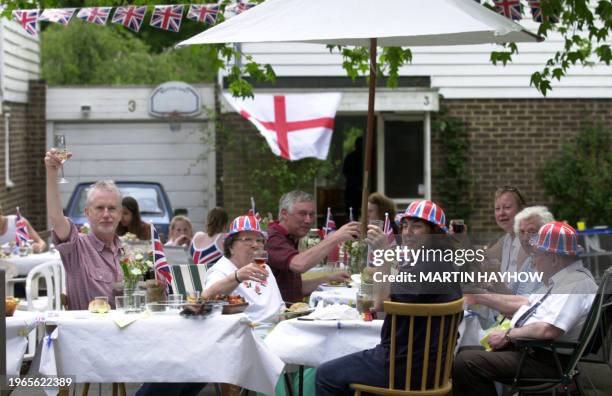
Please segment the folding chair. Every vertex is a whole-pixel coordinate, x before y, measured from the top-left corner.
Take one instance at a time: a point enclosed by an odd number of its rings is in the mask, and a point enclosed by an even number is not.
[[[380,395],[417,396],[438,396],[445,395],[451,391],[452,385],[449,379],[454,359],[454,353],[458,332],[458,327],[463,315],[463,298],[451,302],[436,304],[415,304],[384,301],[384,310],[388,315],[392,315],[391,324],[389,368],[389,384],[387,388],[358,384],[351,384],[350,387],[355,390],[355,396],[359,396],[364,392]],[[407,340],[407,360],[405,382],[405,389],[395,389],[395,373],[397,342],[397,316],[406,316],[410,321],[410,328]],[[411,390],[413,357],[414,333],[414,324],[417,317],[427,318],[423,358],[421,385],[420,390]],[[436,357],[431,363],[435,369],[435,373],[433,381],[433,387],[428,387],[428,375],[430,371],[430,364],[429,357],[431,348],[436,348]],[[440,322],[440,330],[437,338],[432,340],[432,319]],[[443,336],[447,327],[449,330],[446,337]],[[441,354],[445,350],[445,357]]]
[[[200,293],[204,290],[204,286],[206,278],[206,265],[186,264],[181,265],[172,265],[170,266],[172,274],[172,288],[174,293],[181,294],[186,297],[190,293],[196,292]]]
[[[570,395],[569,386],[580,373],[577,366],[579,361],[590,361],[585,356],[600,352],[609,361],[610,345],[607,326],[611,325],[604,323],[601,319],[604,311],[609,313],[612,308],[612,267],[605,272],[577,342],[568,342],[549,340],[516,339],[515,344],[522,352],[515,376],[512,381],[511,392],[541,392],[561,386],[567,395]],[[524,360],[532,348],[542,348],[552,352],[555,366],[558,372],[557,377],[551,378],[525,377],[522,373]],[[559,349],[572,350],[569,359],[564,368],[559,357]],[[578,393],[583,395],[584,391],[579,382],[575,381]]]

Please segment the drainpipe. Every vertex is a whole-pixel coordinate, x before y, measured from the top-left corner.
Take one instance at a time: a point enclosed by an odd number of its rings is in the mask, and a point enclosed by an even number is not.
[[[11,188],[15,186],[15,183],[11,180],[10,175],[10,142],[9,138],[10,130],[10,113],[7,111],[5,111],[4,116],[5,141],[5,184],[7,188]]]

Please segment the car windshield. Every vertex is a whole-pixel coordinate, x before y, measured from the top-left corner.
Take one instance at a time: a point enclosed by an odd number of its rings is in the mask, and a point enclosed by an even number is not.
[[[123,197],[130,196],[136,199],[138,203],[140,211],[142,215],[148,215],[161,216],[165,215],[165,210],[159,190],[153,186],[142,185],[144,186],[129,185],[125,186],[119,185],[119,188]],[[87,192],[90,188],[86,188],[81,190],[78,200],[78,204],[74,216],[80,217],[85,216],[84,211],[86,203]]]

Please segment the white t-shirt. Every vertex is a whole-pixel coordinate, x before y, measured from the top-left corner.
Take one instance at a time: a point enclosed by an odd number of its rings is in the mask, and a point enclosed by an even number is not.
[[[275,278],[269,266],[265,265],[269,275],[265,282],[244,281],[238,285],[231,293],[241,295],[249,305],[244,313],[254,322],[273,322],[277,319],[280,312],[284,309],[285,305],[283,301]],[[232,274],[238,269],[231,260],[224,256],[207,271],[205,289]]]
[[[583,263],[579,260],[554,274],[549,280],[549,284],[541,288],[529,297],[529,305],[523,305],[514,314],[511,323],[512,327],[527,310],[543,298],[549,288],[552,288],[549,295],[525,322],[523,326],[533,323],[540,322],[548,323],[564,331],[563,335],[556,340],[561,341],[577,341],[597,291],[597,286],[588,269],[584,268]]]
[[[5,216],[7,223],[7,230],[5,234],[1,235],[0,236],[0,245],[4,244],[8,242],[15,242],[16,234],[15,235],[16,229],[16,216],[14,215],[7,215],[9,216]]]

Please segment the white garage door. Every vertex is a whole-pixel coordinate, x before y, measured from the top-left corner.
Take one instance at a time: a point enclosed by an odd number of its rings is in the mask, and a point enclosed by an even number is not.
[[[179,132],[171,132],[167,122],[136,122],[106,123],[92,121],[85,123],[53,122],[53,133],[65,134],[68,150],[73,153],[73,158],[65,164],[65,177],[70,180],[70,184],[60,185],[62,200],[66,204],[75,185],[80,182],[87,182],[104,179],[159,182],[164,186],[174,209],[181,208],[187,209],[196,230],[202,230],[204,225],[204,216],[215,204],[215,184],[214,147],[208,133],[204,128],[211,127],[208,122],[193,123],[183,123]]]

